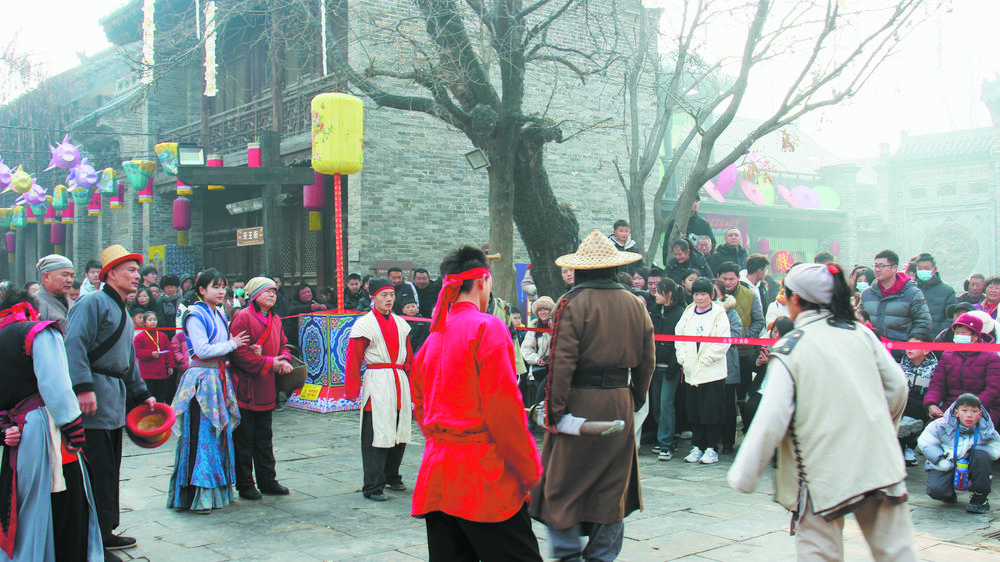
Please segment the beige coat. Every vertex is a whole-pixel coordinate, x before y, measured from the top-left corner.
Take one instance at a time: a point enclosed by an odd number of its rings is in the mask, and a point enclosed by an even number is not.
[[[682,366],[684,374],[684,382],[694,386],[725,379],[728,373],[726,357],[730,344],[687,342],[676,342],[675,346],[678,363]],[[726,309],[722,303],[712,301],[712,310],[702,314],[697,314],[693,303],[687,307],[675,328],[675,334],[693,336],[732,337],[732,332]]]
[[[555,332],[551,346],[551,371],[547,385],[549,423],[553,425],[566,413],[597,420],[623,419],[626,423],[626,429],[615,436],[604,437],[546,434],[543,445],[542,458],[545,471],[541,484],[532,492],[531,515],[556,528],[565,529],[581,522],[606,524],[622,521],[630,512],[642,508],[633,415],[643,404],[655,366],[655,353],[652,322],[642,303],[633,295],[616,284],[594,284],[594,288],[578,288],[564,295],[557,304]],[[614,388],[571,388],[571,382],[576,369],[608,369],[631,368],[630,387]]]

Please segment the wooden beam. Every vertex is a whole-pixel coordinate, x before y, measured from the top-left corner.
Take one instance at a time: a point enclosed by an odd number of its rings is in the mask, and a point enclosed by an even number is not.
[[[189,185],[201,186],[210,185],[223,185],[227,187],[258,187],[270,184],[303,186],[312,184],[314,180],[314,170],[310,167],[279,167],[261,167],[257,168],[249,167],[193,167],[179,166],[177,177],[183,182]],[[262,159],[264,158],[263,133],[262,135]]]

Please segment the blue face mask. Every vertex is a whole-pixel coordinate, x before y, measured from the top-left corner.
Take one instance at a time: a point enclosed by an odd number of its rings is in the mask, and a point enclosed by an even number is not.
[[[972,343],[972,336],[965,334],[954,334],[954,343],[960,343],[965,344]]]
[[[925,282],[930,280],[933,276],[933,270],[917,270],[916,274],[918,279],[919,280]]]
[[[858,292],[862,292],[869,288],[870,284],[868,282],[864,281],[858,281],[856,284],[856,291]]]

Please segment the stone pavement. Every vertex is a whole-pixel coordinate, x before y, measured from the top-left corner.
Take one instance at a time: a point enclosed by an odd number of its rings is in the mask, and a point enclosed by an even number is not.
[[[138,538],[138,548],[119,552],[122,557],[158,561],[206,562],[232,560],[268,560],[301,562],[339,560],[393,562],[427,559],[424,522],[409,516],[411,492],[386,492],[392,499],[379,503],[362,498],[358,413],[316,414],[287,408],[273,417],[279,481],[292,489],[292,495],[253,502],[237,499],[229,506],[206,515],[175,511],[164,508],[177,443],[173,440],[156,450],[141,449],[126,439],[121,489],[122,525],[117,531]],[[730,490],[724,477],[733,457],[724,455],[717,465],[688,465],[681,460],[683,453],[670,462],[658,462],[646,445],[639,456],[645,509],[626,518],[624,547],[620,560],[629,562],[670,560],[699,561],[778,561],[794,559],[794,539],[788,536],[789,515],[771,500],[771,478],[763,479],[757,492],[746,496]],[[923,495],[923,469],[909,468],[910,502],[922,560],[1000,561],[1000,497],[993,497],[995,511],[984,516],[965,513],[966,494],[962,493],[958,505],[942,505]],[[857,526],[850,517],[845,528],[848,561],[872,559]],[[421,457],[422,437],[414,425],[414,444],[409,445],[401,472],[407,485],[414,481]],[[544,555],[548,554],[545,527],[535,522],[535,531]]]

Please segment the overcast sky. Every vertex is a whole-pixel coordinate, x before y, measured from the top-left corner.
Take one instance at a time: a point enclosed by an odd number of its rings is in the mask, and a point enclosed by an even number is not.
[[[825,110],[799,123],[802,129],[835,154],[844,158],[875,157],[882,142],[898,145],[900,131],[906,130],[911,134],[923,134],[992,125],[988,112],[980,100],[980,86],[984,80],[995,78],[1000,70],[1000,51],[995,44],[996,26],[1000,18],[1000,0],[953,0],[950,11],[934,15],[903,43],[901,52],[883,65],[858,97],[843,106]],[[124,4],[126,0],[30,0],[5,2],[3,31],[0,38],[4,44],[13,32],[19,32],[18,45],[44,64],[48,74],[54,74],[78,64],[77,52],[89,55],[110,47],[97,20]],[[768,77],[761,73],[752,83],[743,116],[753,117],[754,108],[763,108],[774,94],[768,86]]]

